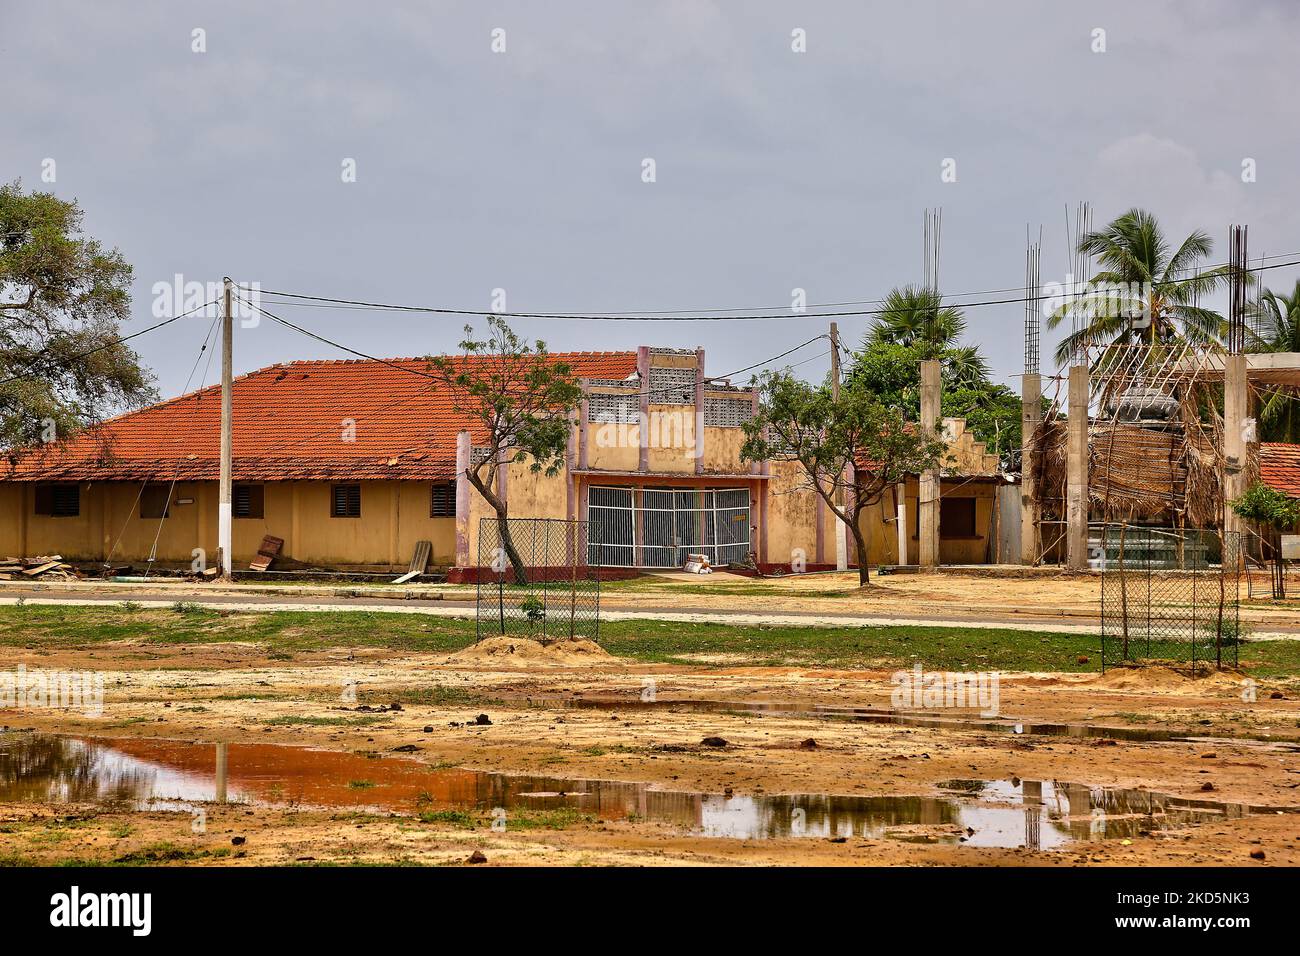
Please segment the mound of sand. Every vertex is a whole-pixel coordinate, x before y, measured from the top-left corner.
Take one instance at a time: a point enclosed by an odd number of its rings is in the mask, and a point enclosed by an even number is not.
[[[1099,675],[1086,682],[1094,686],[1122,689],[1168,689],[1200,691],[1218,688],[1239,689],[1242,676],[1229,671],[1200,670],[1199,674],[1194,677],[1189,666],[1175,667],[1153,664],[1139,667],[1119,667],[1110,669],[1103,675]]]
[[[566,639],[544,645],[532,639],[497,636],[484,639],[451,655],[449,661],[459,663],[487,663],[526,667],[612,664],[619,661],[594,642],[584,639]]]

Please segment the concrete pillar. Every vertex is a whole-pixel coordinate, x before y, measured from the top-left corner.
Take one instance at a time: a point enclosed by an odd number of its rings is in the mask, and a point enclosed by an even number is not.
[[[638,469],[641,473],[648,471],[649,446],[650,429],[649,420],[650,390],[650,346],[639,346],[637,352],[637,368],[640,384],[639,409],[640,413],[638,430],[639,438],[639,448]]]
[[[697,347],[696,354],[696,361],[694,391],[694,435],[695,471],[696,475],[703,474],[705,463],[705,411],[704,378],[705,350]]]
[[[1020,552],[1022,564],[1032,565],[1037,563],[1040,547],[1039,522],[1040,512],[1034,471],[1037,463],[1037,455],[1034,445],[1034,435],[1042,419],[1041,388],[1041,378],[1038,373],[1022,375],[1022,431]]]
[[[937,567],[939,563],[939,553],[940,469],[927,469],[920,477],[918,503],[919,563],[920,567]],[[936,360],[925,360],[920,363],[921,405],[921,426],[924,434],[931,438],[938,437],[936,428],[942,413],[940,363]]]
[[[469,431],[463,430],[457,434],[456,469],[456,521],[455,544],[455,565],[462,568],[470,566],[470,508],[472,487],[466,475],[471,463],[471,437]]]
[[[1087,568],[1087,549],[1089,506],[1088,484],[1089,476],[1088,444],[1089,426],[1089,370],[1084,364],[1070,367],[1068,385],[1066,538],[1067,550],[1067,565],[1070,569],[1081,570]]]
[[[1223,447],[1224,467],[1222,487],[1224,498],[1224,532],[1229,533],[1244,531],[1243,522],[1232,510],[1230,502],[1241,496],[1246,490],[1248,456],[1248,431],[1251,425],[1247,384],[1247,360],[1245,355],[1230,355],[1225,358]]]
[[[897,560],[898,565],[908,565],[908,538],[906,500],[906,482],[899,482],[895,488],[896,500]]]

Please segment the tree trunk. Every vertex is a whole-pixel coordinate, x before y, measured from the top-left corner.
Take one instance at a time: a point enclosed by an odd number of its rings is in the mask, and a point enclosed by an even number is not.
[[[501,546],[513,569],[516,584],[527,584],[526,566],[515,545],[508,524],[508,505],[492,491],[488,484],[484,482],[475,469],[467,469],[466,475],[470,482],[496,512]]]
[[[507,511],[503,508],[497,511],[497,520],[501,546],[513,569],[516,584],[521,585],[527,583],[527,575],[526,566],[516,547],[509,528]]]
[[[858,560],[859,581],[860,587],[870,586],[868,549],[865,536],[860,528],[860,516],[863,508],[856,508],[853,513],[849,529],[855,541]]]

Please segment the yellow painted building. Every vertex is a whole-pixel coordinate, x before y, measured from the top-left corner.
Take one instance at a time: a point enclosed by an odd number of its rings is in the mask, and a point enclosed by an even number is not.
[[[431,542],[431,567],[457,569],[461,578],[482,564],[478,536],[480,521],[494,513],[463,474],[484,452],[485,437],[431,382],[424,359],[298,362],[272,366],[236,379],[233,389],[234,427],[233,561],[245,568],[267,535],[283,541],[275,569],[404,571],[419,541]],[[742,424],[753,414],[753,391],[704,376],[704,351],[642,348],[635,351],[556,354],[582,382],[584,398],[574,418],[564,469],[553,477],[533,473],[526,462],[505,464],[496,485],[513,516],[587,520],[593,561],[620,570],[680,567],[688,553],[704,553],[717,565],[755,565],[764,570],[829,569],[835,562],[835,520],[794,462],[741,462]],[[87,565],[154,567],[217,566],[219,391],[211,387],[123,416],[68,442],[22,453],[0,477],[0,555],[55,555]],[[995,559],[997,463],[955,418],[944,422],[955,474],[942,482],[941,559],[946,563],[982,563]],[[864,521],[871,564],[916,563],[916,482],[913,478],[866,511]],[[898,494],[902,493],[905,555],[900,563]]]

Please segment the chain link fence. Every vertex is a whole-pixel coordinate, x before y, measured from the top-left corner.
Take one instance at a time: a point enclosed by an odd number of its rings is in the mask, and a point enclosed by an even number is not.
[[[561,519],[483,517],[479,525],[476,600],[477,638],[515,636],[545,643],[572,638],[599,639],[600,590],[598,552],[589,545],[587,522]]]
[[[1093,531],[1094,562],[1101,564],[1102,668],[1138,664],[1189,666],[1193,674],[1204,668],[1237,667],[1240,638],[1239,596],[1241,577],[1241,535],[1214,530],[1158,528],[1109,523]]]

